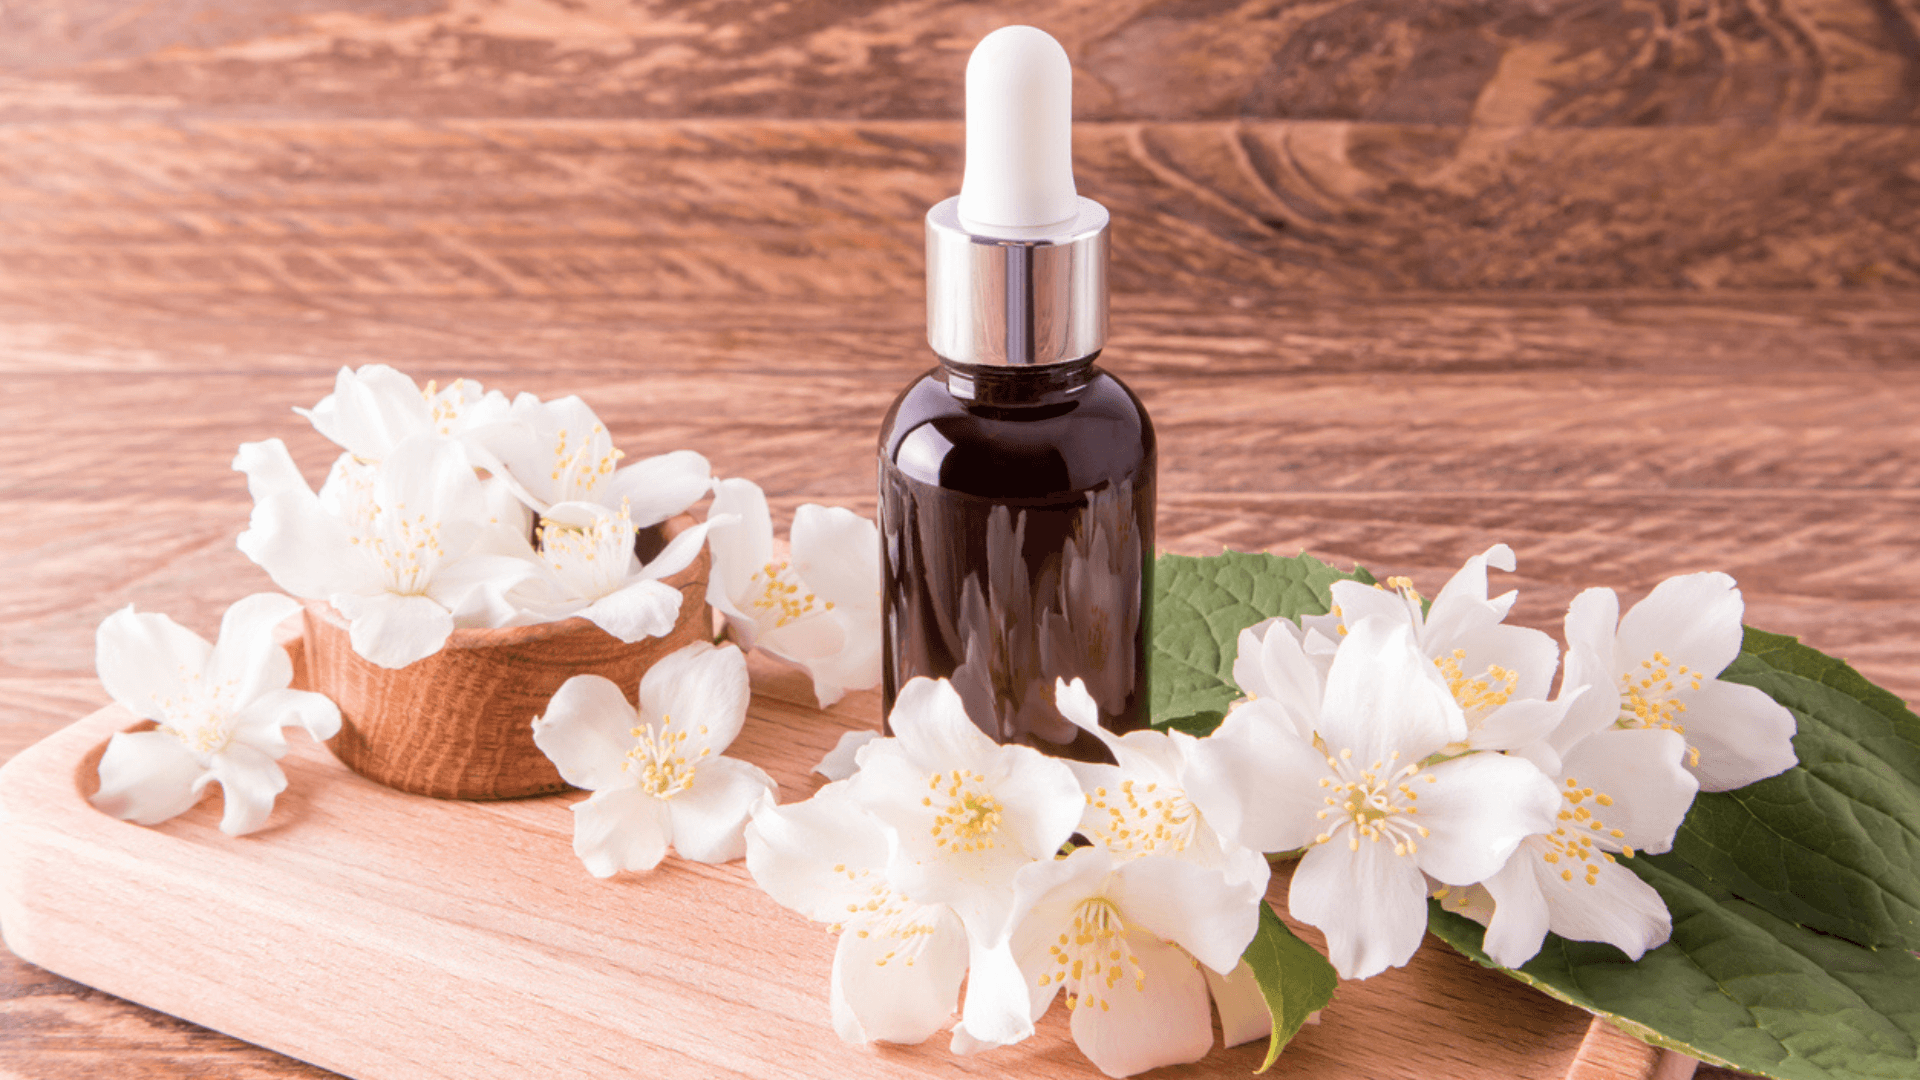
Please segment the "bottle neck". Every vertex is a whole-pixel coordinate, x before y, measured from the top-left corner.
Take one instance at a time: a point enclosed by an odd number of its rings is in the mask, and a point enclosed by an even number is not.
[[[1069,362],[1035,366],[967,365],[941,359],[948,391],[956,399],[975,404],[994,406],[1032,406],[1054,404],[1072,399],[1092,382],[1098,352]]]

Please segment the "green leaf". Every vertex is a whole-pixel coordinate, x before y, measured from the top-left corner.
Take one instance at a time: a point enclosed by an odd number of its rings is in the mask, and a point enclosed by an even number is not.
[[[1208,711],[1169,720],[1159,726],[1163,729],[1170,729],[1182,731],[1197,738],[1209,735],[1216,729],[1224,718],[1224,712]]]
[[[1217,720],[1241,694],[1230,678],[1240,631],[1269,617],[1282,616],[1294,619],[1328,612],[1331,583],[1348,578],[1372,585],[1374,578],[1360,567],[1346,573],[1305,554],[1290,558],[1228,551],[1208,558],[1161,554],[1155,564],[1150,681],[1151,722],[1156,726],[1176,725],[1203,735]]]
[[[1749,629],[1742,655],[1723,677],[1763,690],[1795,714],[1799,728],[1794,743],[1800,766],[1736,791],[1699,795],[1675,842],[1674,852],[1719,885],[1779,917],[1868,946],[1920,949],[1920,719],[1895,696],[1870,684],[1847,665],[1786,637]]]
[[[1253,972],[1271,1014],[1272,1028],[1267,1056],[1257,1073],[1266,1071],[1311,1014],[1327,1006],[1339,981],[1334,968],[1319,952],[1293,934],[1267,903],[1262,902],[1258,929],[1243,958]]]
[[[1757,686],[1796,714],[1798,766],[1737,791],[1698,796],[1668,854],[1623,860],[1661,894],[1673,919],[1672,939],[1633,964],[1611,946],[1548,937],[1539,955],[1513,975],[1553,996],[1596,1012],[1649,1042],[1745,1071],[1788,1080],[1920,1077],[1920,962],[1909,951],[1920,939],[1920,717],[1842,663],[1788,638],[1748,629],[1742,654],[1724,674],[1728,680]],[[1481,928],[1433,905],[1432,932],[1483,964]]]
[[[1673,939],[1633,964],[1611,946],[1548,937],[1540,954],[1513,975],[1554,997],[1602,1015],[1633,1035],[1712,1063],[1783,1080],[1852,1080],[1856,1078],[1920,1077],[1920,960],[1903,951],[1869,949],[1789,923],[1707,881],[1675,855],[1642,856],[1623,861],[1660,892],[1673,916]],[[1481,949],[1482,927],[1433,903],[1430,930],[1479,963],[1494,966]]]

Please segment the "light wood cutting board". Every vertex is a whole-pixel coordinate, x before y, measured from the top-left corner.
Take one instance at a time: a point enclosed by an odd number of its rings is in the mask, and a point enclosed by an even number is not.
[[[219,798],[155,829],[102,816],[86,803],[105,741],[133,718],[112,706],[76,722],[0,767],[0,925],[13,952],[58,974],[361,1080],[642,1076],[657,1078],[1095,1077],[1055,1008],[1028,1043],[972,1058],[950,1056],[942,1036],[918,1047],[847,1047],[832,1033],[826,1004],[833,937],[761,895],[741,864],[706,866],[669,858],[656,872],[595,881],[571,854],[571,795],[495,803],[448,802],[400,794],[355,775],[302,735],[283,764],[291,782],[265,831],[236,840],[218,832]],[[1304,1029],[1273,1073],[1327,1077],[1543,1077],[1683,1080],[1694,1063],[1659,1052],[1429,942],[1411,966],[1342,988],[1321,1024]],[[751,717],[732,752],[770,770],[785,801],[806,797],[822,782],[808,771],[845,731],[877,725],[877,696],[857,693],[825,712],[812,707],[804,678],[756,659]],[[1178,1076],[1243,1078],[1259,1065],[1264,1043],[1215,1052]],[[1284,897],[1288,868],[1281,866],[1271,896]]]

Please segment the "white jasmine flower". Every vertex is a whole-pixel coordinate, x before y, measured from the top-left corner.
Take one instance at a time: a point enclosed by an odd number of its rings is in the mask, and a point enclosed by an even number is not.
[[[835,1031],[847,1042],[919,1043],[948,1025],[968,966],[969,941],[958,915],[945,904],[920,904],[893,886],[886,874],[891,844],[883,825],[848,795],[845,784],[834,782],[803,802],[776,807],[769,798],[756,805],[745,835],[747,865],[760,887],[779,903],[815,921],[829,923],[838,935],[831,980],[831,1009]]]
[[[1232,677],[1247,700],[1238,707],[1272,710],[1304,738],[1311,740],[1312,725],[1319,715],[1326,674],[1337,647],[1337,638],[1330,639],[1319,629],[1307,629],[1284,617],[1273,617],[1240,631]]]
[[[617,465],[626,455],[614,447],[607,430],[593,410],[575,395],[544,403],[529,393],[516,397],[507,415],[516,424],[488,443],[524,501],[543,516],[556,504],[579,502],[594,503],[615,511],[624,509],[635,528],[647,528],[681,513],[707,494],[712,482],[710,466],[704,456],[691,451],[676,451],[624,466]]]
[[[319,495],[307,487],[278,438],[242,446],[233,467],[246,473],[256,499],[248,529],[239,537],[238,546],[282,588],[297,596],[328,601],[349,621],[351,646],[363,657],[384,667],[399,668],[440,650],[455,625],[454,615],[477,587],[520,579],[533,571],[521,560],[490,554],[475,544],[489,528],[503,527],[488,515],[485,493],[459,446],[438,436],[416,436],[400,441],[377,466],[342,456]]]
[[[1075,1045],[1108,1077],[1125,1077],[1157,1067],[1196,1061],[1208,1054],[1213,1042],[1208,982],[1200,965],[1222,975],[1234,972],[1257,929],[1262,890],[1248,882],[1230,883],[1221,873],[1159,854],[1120,861],[1102,847],[1080,848],[1065,858],[1031,863],[1016,877],[1016,915],[1009,941],[1028,989],[1032,1017],[1037,1020],[1060,992],[1065,991]]]
[[[288,751],[282,727],[301,726],[321,742],[338,733],[341,715],[333,703],[320,694],[289,689],[293,673],[290,657],[274,638],[274,628],[301,608],[297,600],[265,592],[244,598],[226,610],[216,645],[159,614],[137,614],[130,605],[108,617],[98,629],[96,664],[103,685],[116,702],[157,729],[113,735],[98,768],[101,786],[91,803],[105,813],[146,826],[161,823],[195,806],[210,783],[220,784],[224,799],[221,831],[238,836],[262,828],[287,781],[276,761]]]
[[[524,608],[527,593],[543,576],[540,562],[528,539],[534,532],[536,518],[502,477],[492,476],[481,481],[486,510],[485,522],[468,556],[472,570],[492,570],[486,574],[464,573],[463,577],[477,577],[451,608],[456,627],[495,628],[526,625],[546,620]],[[328,493],[322,488],[323,504]]]
[[[1620,618],[1617,596],[1608,588],[1589,589],[1573,599],[1565,623],[1568,651],[1566,684],[1590,683],[1595,688],[1578,703],[1554,739],[1561,746],[1608,727],[1664,729],[1683,735],[1687,745],[1686,764],[1706,791],[1729,791],[1784,771],[1798,762],[1791,742],[1797,726],[1791,713],[1761,690],[1716,678],[1740,654],[1744,603],[1732,578],[1722,573],[1699,573],[1669,578]]]
[[[868,743],[881,736],[880,731],[870,730],[844,732],[837,741],[835,747],[814,767],[813,772],[831,781],[848,780],[858,769],[857,753]]]
[[[638,712],[614,682],[592,674],[571,677],[554,695],[545,714],[533,720],[534,740],[569,784],[594,791],[592,797],[575,805],[574,850],[592,875],[606,878],[622,870],[645,871],[659,864],[670,844],[682,858],[716,864],[744,855],[743,829],[754,802],[775,787],[773,779],[755,765],[721,755],[743,727],[750,695],[744,655],[735,647],[695,643],[660,659],[641,677]]]
[[[1271,869],[1262,854],[1220,835],[1188,795],[1189,769],[1199,740],[1183,732],[1143,730],[1116,736],[1099,726],[1100,709],[1079,678],[1070,683],[1056,682],[1056,702],[1061,713],[1076,725],[1098,736],[1115,758],[1117,766],[1068,762],[1084,788],[1086,807],[1077,831],[1121,860],[1157,854],[1182,859],[1222,873],[1230,882],[1247,883],[1264,895]]]
[[[1547,701],[1560,650],[1549,634],[1502,622],[1518,596],[1513,591],[1488,599],[1487,566],[1511,572],[1516,566],[1512,549],[1499,543],[1471,559],[1447,582],[1425,613],[1409,578],[1389,578],[1384,588],[1342,579],[1330,587],[1335,607],[1329,615],[1302,618],[1302,626],[1318,632],[1323,640],[1335,640],[1356,622],[1372,616],[1409,626],[1418,649],[1428,657],[1463,711],[1469,733],[1456,749],[1511,750],[1537,742],[1560,723],[1573,696]]]
[[[356,370],[342,367],[337,375],[334,392],[321,399],[312,409],[294,409],[312,423],[316,430],[364,463],[379,463],[403,441],[414,436],[436,435],[453,438],[477,450],[488,429],[506,421],[509,405],[503,393],[485,392],[478,382],[459,378],[442,390],[431,381],[423,390],[412,378],[384,364],[370,364]],[[476,465],[488,458],[483,451]]]
[[[1697,782],[1681,765],[1687,748],[1679,733],[1657,729],[1604,730],[1579,741],[1560,760],[1552,778],[1562,801],[1553,831],[1525,839],[1503,868],[1483,882],[1491,913],[1470,894],[1450,905],[1489,926],[1483,948],[1496,963],[1515,969],[1537,954],[1548,930],[1568,939],[1608,942],[1635,960],[1669,938],[1671,917],[1659,893],[1615,858],[1668,851],[1697,791]],[[1535,760],[1552,760],[1558,756],[1545,752]]]
[[[848,510],[808,504],[798,508],[793,524],[789,559],[775,560],[771,519],[762,489],[743,478],[717,482],[711,512],[716,517],[737,515],[738,521],[715,527],[708,536],[714,559],[707,599],[727,620],[732,639],[808,670],[820,705],[832,705],[849,690],[870,688],[880,682],[879,538],[874,523]]]
[[[1086,802],[1079,784],[1066,765],[1025,746],[996,744],[970,720],[956,691],[944,680],[912,679],[901,689],[889,720],[894,737],[873,740],[858,753],[859,770],[848,783],[854,796],[889,828],[898,841],[889,875],[895,885],[922,902],[950,904],[962,916],[971,934],[990,944],[1002,940],[1013,899],[1010,886],[1017,870],[1036,859],[1051,859],[1076,829]]]
[[[642,564],[635,551],[636,528],[625,504],[616,512],[594,503],[570,502],[550,506],[537,525],[538,550],[525,549],[527,557],[537,561],[541,577],[521,590],[523,608],[538,622],[580,615],[627,644],[669,633],[677,622],[683,598],[680,590],[662,580],[685,569],[699,554],[715,518],[681,531],[649,562]]]
[[[1195,750],[1187,790],[1211,822],[1236,841],[1266,852],[1308,847],[1291,881],[1290,913],[1326,933],[1331,961],[1344,978],[1363,978],[1411,959],[1425,930],[1426,874],[1448,885],[1472,885],[1497,871],[1528,835],[1551,832],[1561,798],[1538,768],[1521,758],[1495,753],[1472,753],[1442,761],[1432,757],[1467,736],[1463,712],[1414,643],[1412,627],[1403,619],[1369,618],[1349,626],[1331,665],[1312,744],[1273,712],[1238,707]]]

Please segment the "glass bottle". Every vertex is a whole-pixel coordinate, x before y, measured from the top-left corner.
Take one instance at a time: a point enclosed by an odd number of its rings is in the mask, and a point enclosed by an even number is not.
[[[1152,593],[1156,449],[1153,428],[1137,396],[1096,362],[1106,341],[1109,215],[1073,189],[1070,149],[1070,64],[1057,42],[1032,27],[1008,27],[984,39],[968,64],[967,172],[959,196],[937,204],[927,215],[928,341],[941,363],[905,389],[886,416],[879,439],[879,526],[882,540],[883,706],[889,714],[900,688],[916,675],[951,679],[975,723],[997,740],[1091,761],[1111,760],[1102,742],[1063,718],[1054,704],[1056,679],[1083,679],[1109,731],[1131,731],[1147,724],[1148,616]]]

